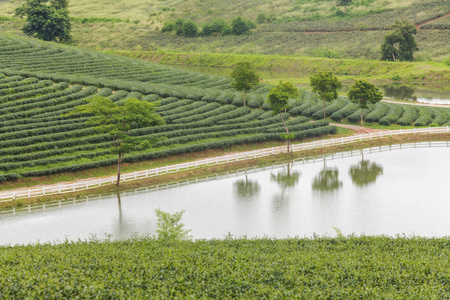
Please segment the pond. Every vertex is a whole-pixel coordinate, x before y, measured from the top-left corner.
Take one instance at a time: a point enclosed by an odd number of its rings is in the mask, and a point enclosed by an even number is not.
[[[125,239],[137,235],[154,235],[156,231],[156,208],[170,212],[185,210],[182,221],[195,238],[222,238],[229,234],[238,237],[311,237],[315,235],[335,236],[337,230],[344,234],[369,235],[412,235],[441,237],[450,235],[450,191],[448,187],[450,142],[420,143],[378,147],[295,161],[263,168],[255,168],[155,187],[148,187],[115,195],[91,196],[23,207],[0,214],[0,245],[87,239],[92,236],[99,238]]]

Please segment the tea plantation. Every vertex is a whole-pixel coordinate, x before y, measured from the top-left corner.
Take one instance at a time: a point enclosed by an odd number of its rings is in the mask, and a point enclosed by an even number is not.
[[[126,241],[106,242],[93,241],[53,245],[47,244],[10,247],[0,247],[0,299],[144,299],[226,299],[230,298],[249,299],[447,299],[450,291],[450,246],[450,240],[446,238],[435,239],[411,238],[365,237],[350,237],[302,239],[296,238],[282,240],[260,239],[236,239],[163,242],[159,240],[145,238]]]
[[[247,96],[248,107],[243,107],[243,94],[232,89],[230,79],[187,71],[138,60],[15,36],[0,35],[0,181],[54,174],[116,164],[113,144],[108,135],[99,133],[84,123],[90,116],[82,115],[62,116],[85,102],[86,98],[99,95],[107,97],[119,104],[128,98],[136,98],[150,102],[159,102],[158,113],[167,121],[165,126],[138,129],[133,132],[133,136],[155,142],[152,148],[133,152],[125,157],[125,162],[133,162],[213,148],[224,148],[232,145],[271,140],[279,140],[283,129],[279,116],[274,116],[265,102],[269,86],[262,84]],[[450,109],[438,108],[419,108],[403,105],[380,103],[365,110],[365,121],[388,125],[393,124],[423,126],[440,126],[450,124]],[[337,129],[326,120],[322,120],[322,107],[315,95],[303,91],[301,98],[290,100],[290,108],[284,115],[290,130],[298,139],[335,133]],[[326,107],[326,114],[335,121],[359,122],[359,109],[344,98],[340,98]],[[318,120],[310,123],[310,118]]]
[[[166,126],[136,129],[132,135],[151,141],[158,140],[150,150],[136,151],[126,156],[125,162],[132,162],[212,148],[223,148],[231,145],[280,139],[283,130],[280,117],[272,114],[264,103],[269,87],[262,85],[248,96],[248,107],[243,107],[243,94],[232,90],[230,79],[179,70],[150,63],[82,50],[72,47],[51,44],[24,38],[1,36],[2,44],[0,58],[0,181],[54,174],[116,164],[113,144],[108,135],[99,133],[84,123],[89,116],[79,115],[68,117],[62,116],[85,102],[86,98],[98,95],[108,97],[118,104],[128,98],[136,98],[150,102],[159,102],[158,112],[166,120]],[[335,133],[337,129],[325,121],[310,122],[306,116],[288,119],[287,123],[298,139]],[[290,116],[287,111],[284,116],[287,120]]]

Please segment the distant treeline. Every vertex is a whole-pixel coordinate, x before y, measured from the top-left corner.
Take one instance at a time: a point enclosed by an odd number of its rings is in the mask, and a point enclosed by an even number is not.
[[[170,32],[174,31],[176,35],[190,37],[194,37],[199,35],[203,36],[216,35],[240,35],[248,33],[252,29],[256,28],[256,24],[252,21],[239,16],[231,20],[231,24],[228,24],[227,21],[221,18],[217,18],[210,22],[202,25],[202,29],[200,31],[198,25],[194,21],[190,20],[186,20],[182,18],[178,18],[177,20],[173,21],[166,22],[162,28],[161,32]]]

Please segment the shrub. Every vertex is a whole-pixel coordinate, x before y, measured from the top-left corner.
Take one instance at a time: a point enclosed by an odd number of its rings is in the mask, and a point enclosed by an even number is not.
[[[197,36],[198,32],[198,28],[196,23],[194,21],[190,20],[185,22],[184,22],[182,26],[182,34],[187,37],[193,37]]]
[[[256,28],[256,25],[250,20],[242,18],[244,17],[239,16],[232,20],[231,25],[231,32],[235,35],[241,35],[247,33],[252,29]]]
[[[175,23],[170,21],[171,22],[168,22],[164,23],[163,28],[162,26],[161,32],[167,32],[174,31],[176,27]]]

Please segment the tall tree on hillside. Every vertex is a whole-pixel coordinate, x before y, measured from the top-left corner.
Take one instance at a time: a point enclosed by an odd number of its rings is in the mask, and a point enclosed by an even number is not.
[[[319,98],[323,101],[323,113],[324,119],[326,118],[325,109],[325,102],[329,102],[337,99],[338,94],[337,91],[342,85],[340,81],[336,77],[332,75],[332,72],[320,72],[313,75],[310,79],[310,84],[313,89],[313,92],[318,94]]]
[[[353,1],[351,0],[337,0],[336,3],[337,6],[344,6],[344,10],[345,14],[347,13],[346,9],[347,5],[348,5]]]
[[[24,33],[31,36],[35,36],[40,39],[47,41],[65,42],[69,42],[73,39],[70,33],[71,29],[71,25],[68,8],[68,0],[26,0],[25,4],[17,8],[16,9],[16,16],[21,18],[26,17],[26,23],[22,29]]]
[[[156,108],[156,104],[143,101],[133,98],[126,99],[123,105],[118,105],[108,98],[100,96],[87,99],[87,104],[76,107],[75,110],[65,116],[79,113],[91,116],[86,123],[93,126],[100,132],[108,134],[114,142],[115,151],[118,157],[117,174],[117,186],[120,182],[120,167],[125,154],[142,147],[149,147],[150,141],[143,141],[134,137],[130,136],[131,130],[146,126],[155,126],[164,124],[164,120],[159,115],[155,113]]]
[[[376,86],[366,81],[362,80],[357,80],[351,87],[348,96],[349,100],[354,103],[358,104],[361,109],[361,125],[363,125],[363,112],[364,108],[368,108],[368,103],[374,104],[378,102],[382,99],[382,94]]]
[[[270,108],[273,110],[274,115],[279,114],[284,127],[286,133],[280,136],[287,141],[287,151],[289,154],[290,144],[290,140],[296,138],[294,134],[289,132],[283,117],[282,112],[286,110],[288,106],[288,102],[289,98],[296,98],[299,94],[297,88],[295,88],[291,82],[280,82],[280,83],[269,91],[268,98]]]
[[[237,90],[240,91],[244,91],[244,108],[246,105],[246,93],[259,84],[259,76],[256,71],[253,65],[247,62],[239,62],[233,69],[231,76],[234,80],[231,85]]]
[[[388,33],[384,36],[384,40],[381,46],[382,60],[391,61],[414,61],[413,52],[419,49],[413,35],[417,34],[417,29],[414,25],[405,20],[402,21],[396,21],[392,26],[393,31]]]

